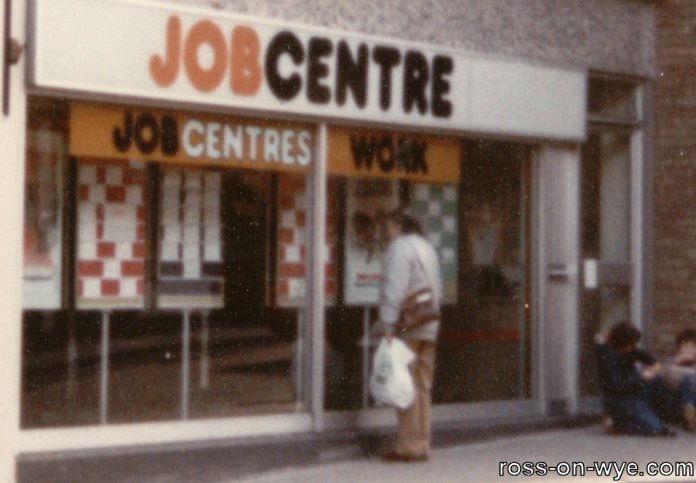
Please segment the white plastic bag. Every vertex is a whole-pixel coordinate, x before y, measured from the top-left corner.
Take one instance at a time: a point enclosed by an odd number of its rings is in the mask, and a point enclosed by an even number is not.
[[[382,338],[374,356],[369,388],[372,395],[378,404],[385,404],[406,410],[413,402],[415,397],[414,383],[407,365],[415,359],[413,351],[401,340],[394,338],[388,344],[386,338]]]

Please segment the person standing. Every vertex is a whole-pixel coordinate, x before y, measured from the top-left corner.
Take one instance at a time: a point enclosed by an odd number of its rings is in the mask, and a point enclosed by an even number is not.
[[[378,327],[388,340],[395,336],[403,340],[415,354],[415,360],[409,367],[415,385],[415,400],[411,406],[403,410],[397,409],[399,428],[395,449],[381,456],[384,461],[405,462],[417,462],[428,461],[431,443],[431,397],[434,373],[436,344],[441,320],[434,320],[409,330],[401,330],[398,325],[404,301],[409,294],[419,289],[431,287],[438,310],[442,299],[442,284],[438,257],[434,248],[426,238],[420,222],[402,206],[386,214],[386,229],[389,242],[384,261],[380,288],[379,315]]]

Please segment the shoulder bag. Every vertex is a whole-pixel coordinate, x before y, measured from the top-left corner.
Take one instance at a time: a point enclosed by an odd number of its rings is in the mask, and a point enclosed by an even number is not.
[[[411,292],[406,296],[402,304],[399,320],[395,327],[397,331],[402,332],[411,330],[436,320],[439,320],[441,316],[433,287],[431,285],[426,287],[422,287]],[[424,275],[429,278],[416,247],[409,243],[414,251],[418,264]]]

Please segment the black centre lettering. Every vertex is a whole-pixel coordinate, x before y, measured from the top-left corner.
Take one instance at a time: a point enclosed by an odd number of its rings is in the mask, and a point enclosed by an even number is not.
[[[376,46],[373,51],[373,60],[380,65],[380,107],[385,111],[389,109],[391,102],[391,78],[392,70],[400,61],[400,54],[398,50],[399,49],[381,46]]]
[[[357,58],[353,60],[348,44],[344,41],[340,41],[338,45],[337,54],[337,63],[338,67],[336,79],[336,102],[341,106],[345,104],[347,96],[347,90],[350,88],[356,103],[358,107],[362,108],[366,105],[367,95],[368,49],[365,44],[360,44],[357,51]]]
[[[271,41],[266,52],[265,65],[265,71],[267,80],[269,87],[276,97],[282,100],[289,100],[294,98],[298,93],[302,86],[302,80],[299,74],[296,73],[287,78],[281,76],[278,66],[279,59],[284,54],[289,55],[295,65],[299,65],[304,61],[305,55],[302,45],[297,37],[289,31],[285,31],[276,35]]]
[[[450,91],[450,85],[449,81],[445,76],[453,72],[453,61],[451,57],[443,56],[435,56],[433,63],[432,96],[431,103],[431,107],[433,115],[439,117],[450,117],[452,113],[452,106],[451,102],[443,97]]]
[[[329,102],[331,97],[331,93],[328,87],[319,82],[328,76],[329,70],[327,66],[321,59],[331,54],[333,47],[330,40],[326,38],[313,37],[309,42],[308,53],[307,80],[307,98],[311,103],[325,104]]]
[[[415,51],[408,51],[405,56],[404,77],[403,106],[404,112],[408,113],[411,112],[414,102],[420,114],[426,114],[428,106],[426,96],[426,88],[428,81],[428,63],[426,58],[422,53]]]

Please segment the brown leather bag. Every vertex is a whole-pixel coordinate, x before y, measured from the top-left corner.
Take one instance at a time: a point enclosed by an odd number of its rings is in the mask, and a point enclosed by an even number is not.
[[[431,287],[424,287],[413,292],[407,295],[403,302],[399,320],[395,328],[400,331],[404,331],[416,328],[432,321],[440,319],[440,312],[435,301],[435,295]]]
[[[441,315],[433,288],[429,286],[417,289],[407,295],[402,304],[399,320],[396,325],[396,330],[401,332],[411,330],[428,323],[440,319]],[[420,268],[427,279],[427,274],[421,260],[415,247],[412,246],[414,252]]]

